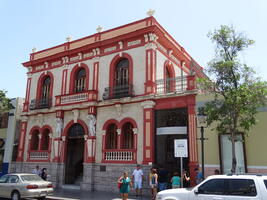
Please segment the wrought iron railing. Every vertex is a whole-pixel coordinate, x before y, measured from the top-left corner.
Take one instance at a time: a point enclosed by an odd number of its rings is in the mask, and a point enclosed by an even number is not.
[[[52,103],[52,99],[34,99],[32,100],[31,101],[30,106],[30,110],[38,109],[49,108],[51,107]]]
[[[128,97],[134,96],[134,94],[133,85],[116,85],[118,86],[109,87],[105,88],[105,90],[102,97],[103,97],[104,100],[109,99],[119,98]]]
[[[177,77],[173,78],[161,79],[156,81],[156,93],[159,94],[173,93],[182,92],[188,90],[194,89],[195,88],[194,85],[194,76],[185,76],[181,77]],[[190,87],[189,85],[190,83]]]

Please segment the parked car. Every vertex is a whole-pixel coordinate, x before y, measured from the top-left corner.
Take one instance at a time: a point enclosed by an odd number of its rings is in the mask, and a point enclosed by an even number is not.
[[[51,195],[53,192],[53,187],[51,182],[45,181],[42,178],[35,174],[17,173],[13,173],[11,174],[7,174],[1,177],[0,180],[0,197],[3,198],[10,198],[13,200],[19,200],[23,198],[36,198],[40,200],[41,200],[45,199],[47,195]]]
[[[243,175],[214,175],[209,177],[205,180],[196,186],[192,188],[185,188],[165,190],[158,193],[156,199],[157,200],[246,200],[250,199],[257,200],[267,200],[267,175],[255,175],[245,174]]]

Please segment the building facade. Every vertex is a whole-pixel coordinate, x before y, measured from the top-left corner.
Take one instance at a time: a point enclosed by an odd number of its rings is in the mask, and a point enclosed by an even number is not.
[[[24,100],[23,98],[18,97],[16,98],[12,98],[10,102],[12,106],[8,113],[8,120],[6,133],[4,149],[4,154],[3,159],[2,170],[3,168],[2,174],[5,174],[11,171],[13,171],[10,167],[11,163],[16,161],[19,141],[20,131],[20,118],[22,114],[22,112]]]
[[[184,168],[190,171],[194,185],[194,168],[198,166],[197,135],[195,115],[196,95],[196,78],[205,76],[201,68],[184,49],[167,32],[152,16],[141,20],[83,38],[30,54],[30,60],[22,64],[28,69],[27,88],[20,129],[20,137],[17,160],[12,166],[15,171],[26,171],[31,172],[36,165],[47,168],[54,184],[60,187],[67,185],[76,185],[83,190],[114,190],[116,186],[115,182],[123,171],[132,171],[136,164],[141,164],[146,174],[152,166],[163,166],[169,170],[179,170],[179,159],[174,157],[174,139],[187,139],[188,147],[188,157],[183,159]]]
[[[240,132],[237,137],[236,146],[236,150],[237,164],[236,173],[267,173],[267,160],[265,154],[265,144],[267,140],[267,136],[266,132],[267,128],[266,120],[267,116],[267,107],[258,108],[258,112],[256,115],[257,124],[253,126],[249,132],[245,133]],[[205,174],[206,176],[214,174],[214,169],[219,169],[221,173],[226,174],[231,173],[232,161],[232,148],[229,133],[218,133],[215,129],[216,124],[215,123],[210,126],[206,128],[204,135],[207,140],[205,140],[205,148],[204,152],[205,158]],[[201,107],[213,97],[209,94],[207,95],[197,95],[196,102],[197,107]],[[201,145],[199,141],[198,147],[200,156],[201,150]],[[198,129],[198,134],[200,137],[200,129]],[[201,161],[200,164],[201,167]]]
[[[4,167],[4,159],[5,147],[5,143],[7,135],[8,121],[8,112],[6,112],[1,114],[0,115],[0,176],[6,173],[7,169],[5,165]]]

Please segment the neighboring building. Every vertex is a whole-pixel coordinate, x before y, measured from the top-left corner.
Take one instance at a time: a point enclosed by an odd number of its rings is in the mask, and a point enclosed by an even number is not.
[[[267,117],[267,107],[263,107],[258,109],[258,114],[256,115],[257,123],[255,126],[253,126],[250,132],[246,134],[242,133],[238,134],[238,140],[236,143],[237,173],[267,173],[267,161],[265,153],[265,147],[267,139],[267,133],[266,135],[267,125],[266,121]],[[229,133],[218,133],[215,129],[215,123],[209,127],[205,128],[204,136],[208,139],[204,141],[205,145],[205,175],[207,176],[213,174],[215,169],[219,169],[223,173],[231,173],[232,161],[232,152],[231,142],[229,138]],[[210,95],[197,95],[197,106],[200,107],[204,105],[208,100],[212,98]],[[201,160],[201,143],[198,144],[199,150],[199,157]],[[200,164],[201,167],[201,161]]]
[[[123,171],[132,171],[137,163],[141,164],[146,174],[152,166],[163,166],[169,170],[179,170],[179,159],[174,158],[174,139],[188,139],[189,157],[183,160],[184,166],[191,174],[194,183],[194,168],[199,165],[197,147],[197,131],[195,117],[196,91],[195,82],[196,78],[205,76],[201,68],[191,57],[167,32],[152,16],[144,19],[109,30],[97,33],[87,37],[72,41],[47,49],[31,53],[29,61],[22,64],[28,69],[27,88],[20,130],[20,137],[17,161],[13,163],[12,169],[16,171],[30,172],[38,164],[41,168],[46,167],[51,175],[52,181],[61,188],[68,184],[80,186],[82,190],[98,190],[113,191],[117,189],[116,181]]]
[[[6,173],[6,169],[3,164],[3,161],[5,149],[5,143],[7,134],[8,120],[8,112],[0,114],[0,176]]]
[[[19,97],[17,98],[11,99],[11,103],[12,107],[8,113],[8,121],[6,133],[5,143],[4,150],[3,163],[2,167],[3,169],[2,173],[4,174],[9,172],[13,170],[9,168],[9,164],[13,161],[16,161],[18,146],[20,129],[20,119],[22,112],[23,105],[24,99]]]

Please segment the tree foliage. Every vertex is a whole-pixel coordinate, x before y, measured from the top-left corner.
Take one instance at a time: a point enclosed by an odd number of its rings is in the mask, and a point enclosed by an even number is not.
[[[12,106],[11,107],[10,99],[6,97],[6,93],[8,93],[4,90],[0,90],[0,114],[4,113],[5,112],[9,111],[9,110]]]
[[[240,62],[239,58],[239,54],[255,42],[249,39],[242,33],[239,33],[232,27],[222,25],[219,29],[215,30],[208,35],[212,41],[216,46],[215,50],[216,54],[215,58],[209,62],[207,71],[210,76],[210,79],[201,79],[200,84],[204,90],[205,90],[215,95],[212,100],[205,104],[205,111],[207,115],[207,121],[209,126],[214,122],[216,122],[216,128],[219,133],[230,133],[232,146],[232,172],[236,172],[236,166],[235,143],[237,139],[236,134],[241,132],[244,133],[248,133],[251,127],[256,124],[256,115],[258,107],[265,105],[267,92],[267,86],[266,82],[257,77],[252,68]]]

